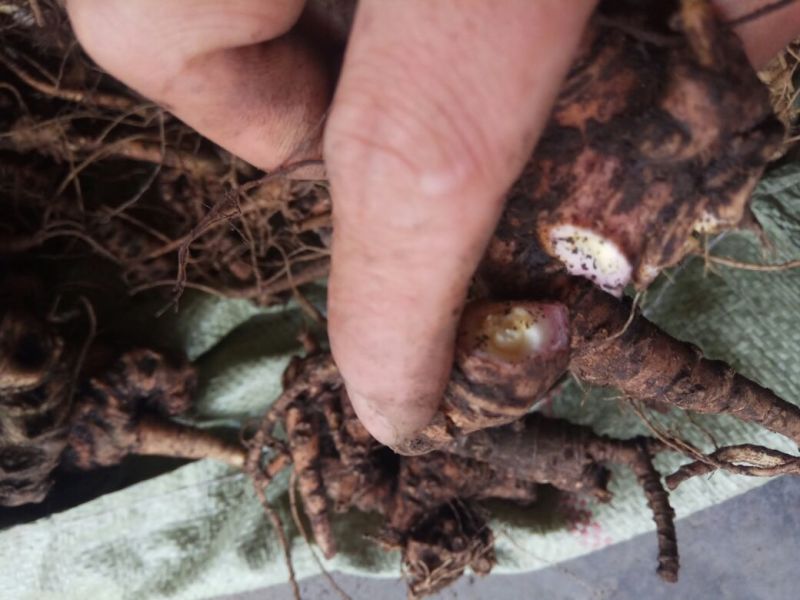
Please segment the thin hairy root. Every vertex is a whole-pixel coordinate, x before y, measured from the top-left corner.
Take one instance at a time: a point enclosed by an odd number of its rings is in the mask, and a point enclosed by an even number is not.
[[[36,23],[38,27],[42,27],[45,25],[45,21],[43,13],[38,1],[39,0],[28,0],[30,7]]]
[[[644,492],[655,522],[658,540],[658,560],[659,564],[657,572],[662,579],[668,582],[674,582],[678,581],[679,561],[677,541],[674,521],[675,513],[669,501],[669,495],[661,483],[661,477],[653,465],[651,456],[647,441],[642,441],[639,445],[639,453],[637,458],[631,466]]]
[[[706,255],[706,259],[713,264],[717,264],[736,269],[760,272],[780,272],[793,269],[800,268],[800,259],[785,262],[777,264],[764,264],[744,262],[724,257],[712,255]]]
[[[281,452],[274,456],[267,465],[262,468],[260,464],[248,464],[251,457],[249,452],[245,455],[243,469],[250,477],[254,490],[267,518],[271,521],[282,549],[288,574],[288,578],[295,600],[300,600],[301,596],[294,569],[291,553],[291,549],[282,520],[279,515],[270,504],[266,496],[266,489],[278,473],[290,465],[291,461],[289,454]],[[304,533],[304,529],[299,530]]]
[[[192,243],[213,227],[221,223],[228,223],[235,212],[235,202],[236,198],[234,193],[228,192],[225,196],[215,203],[208,212],[183,240],[178,248],[178,270],[173,292],[176,302],[180,297],[185,287],[187,279],[187,264],[189,260],[189,253]]]
[[[633,410],[645,425],[660,442],[667,448],[690,457],[703,458],[703,454],[697,447],[683,439],[667,431],[658,425],[647,415],[643,406],[637,402],[631,402],[630,404]]]
[[[797,0],[774,0],[759,8],[743,14],[742,15],[726,21],[726,24],[731,27],[737,27],[756,20],[773,12],[783,9],[796,1]]]
[[[272,523],[284,554],[284,561],[287,568],[289,582],[292,589],[293,596],[295,600],[301,600],[301,595],[295,572],[291,555],[291,546],[287,538],[284,525],[279,515],[269,503],[266,497],[265,491],[265,487],[254,480],[254,488],[257,496],[267,516]]]
[[[265,304],[271,299],[281,293],[289,291],[299,286],[323,279],[328,275],[330,268],[330,262],[327,257],[310,263],[304,267],[299,267],[291,276],[287,275],[278,277],[269,283],[265,283],[258,287],[232,288],[216,288],[188,281],[183,282],[183,287],[187,289],[196,289],[217,297],[233,299],[248,299],[260,304]],[[143,292],[159,288],[175,288],[176,280],[170,279],[147,282],[131,288],[128,292],[132,295],[137,295]]]
[[[0,53],[0,63],[26,84],[43,94],[71,102],[98,106],[116,112],[128,113],[137,108],[136,101],[130,97],[99,92],[92,92],[81,90],[71,90],[62,88],[37,79],[14,62],[4,53]],[[153,105],[140,103],[142,110]]]
[[[665,481],[668,488],[673,491],[683,482],[693,477],[708,474],[720,469],[737,474],[760,477],[772,477],[782,475],[800,475],[800,457],[793,456],[779,451],[752,444],[745,444],[735,446],[723,447],[710,454],[702,460],[695,461],[682,466],[674,473],[666,477]]]
[[[293,359],[284,374],[284,392],[273,403],[262,419],[260,426],[248,444],[249,449],[246,461],[249,471],[253,470],[253,466],[260,464],[263,451],[274,427],[278,421],[283,419],[287,410],[292,403],[302,397],[313,398],[320,396],[325,390],[337,388],[342,385],[341,377],[330,354],[321,354],[304,359]],[[297,376],[301,371],[303,376]]]
[[[323,484],[320,468],[320,450],[319,427],[314,414],[306,415],[299,406],[290,406],[286,413],[285,423],[289,447],[305,510],[310,522],[313,536],[326,558],[332,558],[336,553],[336,546],[328,515],[328,501]]]
[[[112,141],[100,140],[67,132],[57,123],[46,125],[30,122],[27,118],[23,118],[5,134],[3,143],[22,153],[35,151],[52,157],[58,161],[90,156],[95,160],[101,158],[125,159],[164,166],[187,174],[198,179],[220,178],[230,167],[212,156],[183,150],[172,147],[166,147],[163,140],[132,137],[116,139]]]

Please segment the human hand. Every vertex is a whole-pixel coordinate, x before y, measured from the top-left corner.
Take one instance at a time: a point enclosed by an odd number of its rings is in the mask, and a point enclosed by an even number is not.
[[[395,444],[424,426],[436,409],[451,367],[454,335],[467,287],[501,211],[503,196],[532,152],[596,0],[508,0],[504,3],[476,0],[467,6],[455,0],[361,0],[338,84],[331,54],[315,36],[321,0],[305,8],[302,0],[198,0],[191,2],[152,0],[68,0],[67,8],[80,41],[100,65],[219,144],[257,166],[269,170],[290,162],[324,155],[334,198],[334,236],[329,297],[329,320],[332,349],[357,412],[371,433],[384,443]],[[741,28],[751,60],[760,64],[799,32],[800,5],[796,4]],[[729,18],[748,12],[770,0],[716,2]]]

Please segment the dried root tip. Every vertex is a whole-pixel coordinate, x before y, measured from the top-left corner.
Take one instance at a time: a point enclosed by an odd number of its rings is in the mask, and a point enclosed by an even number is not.
[[[177,359],[148,348],[136,348],[121,355],[111,370],[104,374],[104,380],[113,392],[130,411],[150,409],[169,416],[179,415],[189,409],[196,383],[196,374],[194,368],[182,357]]]
[[[92,378],[84,385],[72,411],[65,455],[66,462],[82,470],[117,464],[128,454],[143,453],[194,459],[206,457],[204,452],[214,452],[223,456],[223,460],[242,466],[233,456],[237,451],[222,451],[223,444],[200,431],[155,419],[154,412],[169,415],[180,413],[189,406],[196,378],[193,368],[184,361],[174,362],[163,355],[150,349],[137,348],[125,353],[103,374]],[[170,436],[178,437],[172,444]]]
[[[403,549],[403,565],[409,589],[409,598],[417,598],[435,593],[459,578],[468,566],[478,575],[488,574],[496,562],[492,533],[481,516],[472,508],[460,501],[443,505],[417,524],[408,536]]]
[[[286,412],[285,425],[292,461],[305,511],[309,520],[313,537],[326,558],[332,558],[336,553],[336,546],[328,514],[328,500],[326,495],[321,472],[319,425],[313,414],[309,416],[297,405],[291,405]]]
[[[500,365],[507,363],[515,364],[534,360],[542,354],[563,350],[568,344],[568,333],[565,310],[560,305],[529,302],[507,302],[505,303],[478,303],[470,305],[465,312],[462,320],[459,344],[460,363],[466,363],[472,355],[493,360]]]
[[[559,225],[546,230],[542,242],[546,251],[561,261],[570,274],[588,279],[604,290],[619,298],[625,287],[631,280],[633,270],[631,263],[617,243],[602,234],[587,228],[571,225]]]
[[[236,468],[243,468],[246,454],[245,448],[240,444],[227,442],[208,432],[194,428],[170,422],[162,418],[147,416],[141,419],[136,428],[137,445],[130,450],[132,454],[166,456],[194,460],[209,459],[225,463]]]
[[[148,415],[136,418],[120,413],[102,415],[102,420],[95,420],[90,406],[87,410],[76,413],[77,418],[70,431],[65,457],[66,463],[72,467],[86,470],[118,464],[128,455],[149,455],[191,460],[210,459],[225,463],[236,468],[244,468],[246,449],[238,443],[230,443],[206,431],[172,422],[163,417]]]
[[[674,521],[675,513],[669,501],[669,494],[661,484],[660,475],[652,464],[651,456],[646,441],[642,441],[639,457],[632,467],[643,490],[655,521],[659,548],[658,559],[659,565],[657,571],[662,579],[669,582],[676,582],[678,578],[679,564],[678,549]]]
[[[457,342],[455,366],[445,396],[443,413],[462,435],[475,430],[509,423],[524,415],[530,408],[564,373],[569,361],[569,327],[567,309],[559,304],[527,302],[472,303],[464,312]]]
[[[703,459],[683,465],[674,473],[668,476],[665,480],[667,486],[670,490],[674,490],[682,483],[690,478],[711,473],[719,469],[742,475],[764,477],[772,477],[782,475],[800,475],[800,457],[793,456],[779,451],[750,444],[720,448]]]

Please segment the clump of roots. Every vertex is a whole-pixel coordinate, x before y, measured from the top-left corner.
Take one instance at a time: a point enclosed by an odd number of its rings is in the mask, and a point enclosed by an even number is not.
[[[774,111],[787,130],[788,134],[783,147],[780,151],[780,155],[784,154],[799,141],[797,126],[800,104],[798,100],[800,93],[800,73],[797,69],[800,65],[800,39],[793,42],[768,63],[759,73],[759,77],[769,88]]]
[[[212,144],[159,107],[143,99],[97,69],[77,45],[60,3],[43,0],[28,2],[4,2],[0,17],[0,219],[3,229],[0,244],[0,257],[39,256],[61,262],[89,255],[112,265],[130,294],[154,291],[169,295],[191,287],[224,296],[246,298],[265,304],[280,300],[297,287],[326,275],[330,226],[330,200],[325,182],[290,180],[291,166],[269,177]]]
[[[240,444],[230,444],[199,430],[173,422],[170,418],[184,413],[190,408],[195,380],[195,371],[187,362],[147,348],[132,348],[116,355],[102,344],[70,343],[57,323],[20,308],[6,310],[0,335],[0,506],[13,506],[42,501],[50,490],[57,467],[88,469],[117,464],[130,454],[169,456],[188,459],[213,458],[242,468],[246,452]]]
[[[651,464],[651,453],[665,449],[661,443],[643,438],[623,441],[598,436],[589,429],[533,414],[511,424],[470,433],[457,434],[439,450],[416,456],[397,455],[371,438],[356,417],[333,363],[328,355],[317,355],[292,363],[285,391],[265,417],[250,444],[248,468],[257,486],[267,486],[276,466],[292,465],[303,505],[311,526],[312,536],[327,558],[336,553],[329,513],[353,509],[380,513],[385,522],[378,540],[384,547],[400,549],[412,596],[432,593],[459,576],[468,566],[481,575],[489,571],[494,562],[492,534],[474,503],[491,498],[529,504],[536,500],[538,486],[548,484],[568,493],[589,494],[602,503],[610,500],[608,463],[631,467],[643,487],[658,527],[660,576],[671,581],[677,579],[678,561],[672,510],[659,476]],[[266,443],[274,452],[265,465],[262,454]],[[278,434],[285,429],[285,441]]]
[[[433,511],[410,531],[404,548],[403,567],[406,576],[410,597],[418,597],[433,594],[458,579],[468,566],[476,575],[488,575],[496,561],[493,535],[479,509],[461,501],[454,501]]]

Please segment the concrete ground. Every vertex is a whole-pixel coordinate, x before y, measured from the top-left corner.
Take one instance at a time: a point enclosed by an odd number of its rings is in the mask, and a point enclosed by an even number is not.
[[[800,555],[800,478],[784,477],[731,500],[678,521],[677,526],[681,562],[680,581],[672,585],[661,582],[654,572],[656,564],[655,534],[646,534],[577,559],[530,573],[509,576],[493,575],[485,578],[465,577],[434,598],[441,600],[458,598],[465,599],[619,600],[704,599],[723,600],[791,600],[800,598],[800,583],[795,581]],[[370,579],[334,573],[335,581],[355,600],[402,600],[406,599],[404,583],[399,579]],[[320,575],[301,582],[302,597],[310,600],[335,600],[340,597]],[[288,584],[228,597],[223,600],[290,600],[292,596]]]

